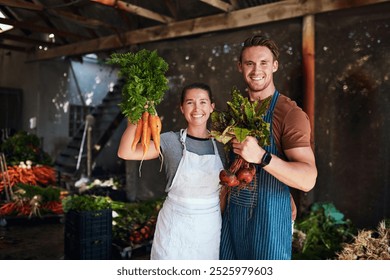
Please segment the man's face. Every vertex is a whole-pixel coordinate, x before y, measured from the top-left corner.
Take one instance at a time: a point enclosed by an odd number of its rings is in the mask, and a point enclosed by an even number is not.
[[[249,93],[261,92],[267,88],[271,85],[273,86],[273,73],[277,70],[278,66],[278,62],[273,60],[273,56],[271,51],[267,47],[261,46],[254,46],[248,48],[243,51],[242,55],[242,59],[238,66],[239,71],[241,72],[246,83],[248,87]]]

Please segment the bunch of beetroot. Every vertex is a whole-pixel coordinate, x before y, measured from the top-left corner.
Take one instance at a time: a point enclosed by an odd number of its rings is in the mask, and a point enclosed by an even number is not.
[[[271,97],[261,101],[257,100],[252,102],[246,97],[244,97],[238,89],[234,87],[231,92],[231,100],[227,102],[227,111],[219,111],[215,110],[211,115],[211,136],[220,142],[224,144],[228,151],[230,151],[230,141],[235,138],[240,142],[244,141],[247,136],[252,136],[257,138],[259,146],[267,146],[270,142],[270,123],[264,121],[264,117],[269,107]],[[227,170],[222,170],[219,176],[221,185],[229,187],[242,187],[248,185],[253,179],[257,170],[254,165],[245,161],[242,157],[236,155],[235,159]]]
[[[219,177],[221,185],[228,187],[244,187],[248,185],[253,179],[255,175],[256,171],[255,164],[249,163],[239,156],[238,155],[230,166],[229,169],[225,169],[220,172]]]

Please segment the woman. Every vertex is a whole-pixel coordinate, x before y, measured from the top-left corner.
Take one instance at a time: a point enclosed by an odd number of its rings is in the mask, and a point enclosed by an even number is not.
[[[170,259],[218,259],[221,227],[221,215],[219,203],[219,172],[224,168],[218,150],[223,151],[223,147],[211,139],[207,127],[208,120],[215,107],[209,86],[202,83],[195,83],[187,86],[182,90],[180,109],[187,122],[187,128],[176,132],[166,132],[161,134],[161,150],[163,154],[165,169],[168,181],[167,188],[167,197],[159,213],[151,253],[151,259],[157,260]],[[160,155],[152,142],[147,153],[144,158],[141,143],[137,146],[136,150],[132,152],[131,145],[137,125],[129,123],[122,137],[118,152],[120,158],[128,160],[155,159]]]

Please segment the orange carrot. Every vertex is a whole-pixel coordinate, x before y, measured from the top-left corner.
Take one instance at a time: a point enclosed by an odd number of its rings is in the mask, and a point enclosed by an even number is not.
[[[151,132],[151,136],[153,140],[154,144],[155,147],[159,154],[160,154],[160,135],[162,126],[161,121],[161,120],[157,114],[155,115],[150,115],[149,118],[149,125]]]
[[[141,138],[143,127],[143,122],[142,118],[140,118],[137,123],[137,125],[134,138],[132,145],[132,150],[134,151],[137,145]]]
[[[149,149],[151,137],[151,130],[149,126],[147,126],[146,136],[145,137],[143,141],[143,155],[145,156],[146,154]]]
[[[63,214],[63,208],[61,202],[57,201],[49,201],[42,205],[41,209],[46,209],[56,214]]]
[[[145,111],[142,115],[143,126],[142,133],[142,138],[141,140],[143,148],[143,155],[145,156],[149,148],[150,140],[150,131],[148,119],[149,119],[149,112]]]
[[[9,202],[0,207],[0,216],[7,216],[11,214],[16,210],[17,206],[15,202]]]

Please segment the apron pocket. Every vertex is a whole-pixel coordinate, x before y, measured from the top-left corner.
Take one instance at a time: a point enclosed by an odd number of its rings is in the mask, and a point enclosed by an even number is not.
[[[236,187],[235,187],[231,189],[230,198],[229,202],[237,205],[249,208],[253,208],[257,206],[258,196],[258,192],[257,187],[255,187],[249,190],[250,189],[240,189]]]

